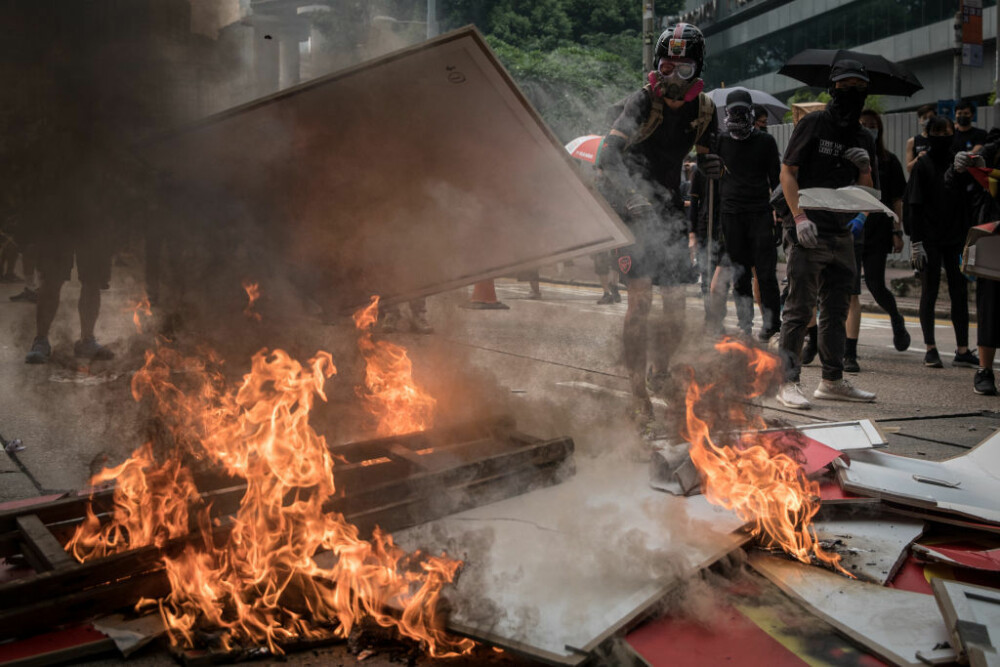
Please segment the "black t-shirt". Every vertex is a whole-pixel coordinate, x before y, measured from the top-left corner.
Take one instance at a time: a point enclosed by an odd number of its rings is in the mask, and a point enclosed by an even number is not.
[[[842,157],[845,150],[854,147],[866,148],[871,160],[873,184],[878,189],[878,166],[873,139],[860,124],[850,128],[842,128],[833,119],[829,111],[824,110],[806,115],[797,124],[789,140],[783,159],[783,164],[798,167],[798,189],[815,188],[839,188],[855,184],[859,176],[859,171],[852,162]],[[819,234],[833,235],[845,233],[847,225],[856,214],[809,210],[808,217],[816,224]]]
[[[721,135],[718,140],[717,152],[723,160],[727,170],[719,182],[722,212],[729,214],[766,211],[770,209],[769,199],[772,191],[779,184],[780,166],[780,157],[775,139],[767,133],[756,129],[745,140],[737,140],[726,134]]]
[[[916,158],[921,151],[928,151],[930,147],[929,137],[925,136],[922,134],[918,134],[913,137],[913,157]]]
[[[924,242],[950,246],[961,246],[965,240],[967,228],[957,197],[951,189],[945,187],[944,175],[951,162],[934,162],[929,154],[920,158],[914,166],[905,193],[905,199],[909,232],[913,241]]]
[[[881,195],[881,202],[889,208],[893,209],[893,202],[904,197],[906,186],[906,180],[902,165],[895,155],[887,151],[885,160],[880,160],[878,166],[878,173]],[[891,247],[891,237],[893,226],[891,218],[883,213],[872,213],[867,219],[864,229],[864,242],[866,246],[873,245],[885,251],[887,243]]]
[[[956,128],[951,148],[952,155],[961,151],[970,151],[974,146],[986,144],[987,132],[980,128],[972,128],[963,131]]]
[[[626,151],[623,160],[633,180],[642,181],[658,186],[655,195],[660,198],[669,193],[678,209],[683,207],[679,191],[684,159],[695,144],[696,130],[692,125],[699,113],[699,99],[695,98],[675,111],[664,101],[662,122],[646,140],[632,146]],[[628,97],[622,111],[611,128],[633,138],[649,116],[653,99],[645,89],[640,89]],[[698,145],[709,147],[714,139],[714,121],[697,141]]]

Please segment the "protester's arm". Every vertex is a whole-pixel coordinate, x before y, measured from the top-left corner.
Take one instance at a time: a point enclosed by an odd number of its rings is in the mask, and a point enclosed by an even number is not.
[[[917,160],[919,159],[920,155],[914,155],[914,137],[910,137],[907,141],[906,146],[906,169],[907,173],[911,172]]]
[[[893,222],[892,242],[894,254],[902,252],[903,246],[903,229],[902,225],[903,217],[903,207],[902,198],[898,198],[892,201],[892,209],[897,217]]]
[[[785,164],[782,164],[780,170],[780,181],[785,198],[793,217],[802,212],[799,206],[798,167]]]
[[[766,135],[770,138],[769,147],[769,156],[767,168],[768,181],[770,190],[774,190],[780,182],[781,162],[780,155],[778,151],[777,144],[773,137]]]

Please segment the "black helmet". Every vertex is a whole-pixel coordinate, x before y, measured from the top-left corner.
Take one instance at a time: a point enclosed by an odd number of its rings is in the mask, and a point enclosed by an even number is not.
[[[695,25],[681,22],[668,27],[660,36],[656,43],[654,56],[657,63],[662,58],[687,58],[693,60],[696,64],[695,77],[700,76],[704,64],[705,48],[705,40],[703,34]]]

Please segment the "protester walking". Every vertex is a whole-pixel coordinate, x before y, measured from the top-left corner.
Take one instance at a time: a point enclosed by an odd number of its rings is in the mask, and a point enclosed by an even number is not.
[[[956,351],[951,362],[952,366],[978,367],[979,359],[968,347],[968,283],[960,269],[959,263],[968,227],[965,217],[961,213],[963,196],[945,185],[945,174],[953,161],[951,149],[954,139],[951,124],[946,118],[935,118],[928,125],[929,150],[916,162],[905,192],[906,213],[904,223],[911,238],[911,262],[920,275],[922,291],[920,302],[920,322],[926,349],[923,365],[933,368],[943,368],[935,337],[935,309],[943,266],[946,274],[951,305],[951,319],[956,341]]]
[[[876,161],[874,141],[859,123],[870,80],[866,68],[860,62],[842,58],[830,70],[831,102],[825,110],[806,115],[796,124],[783,159],[780,180],[794,223],[787,263],[789,290],[782,317],[780,347],[785,369],[785,382],[779,389],[777,400],[788,408],[805,409],[812,407],[800,386],[800,353],[809,321],[818,304],[818,348],[823,367],[821,383],[813,393],[814,398],[871,402],[876,394],[853,387],[843,376],[845,325],[850,292],[855,273],[852,235],[848,227],[854,215],[816,210],[806,212],[800,208],[799,189],[813,187],[836,188],[854,184],[877,186],[871,165]]]
[[[637,244],[618,250],[618,266],[628,285],[629,295],[623,334],[624,354],[633,400],[633,415],[643,436],[653,435],[655,420],[647,386],[647,345],[652,339],[651,377],[654,391],[664,386],[669,375],[669,360],[683,338],[685,304],[683,284],[691,282],[693,274],[688,243],[694,241],[682,208],[679,190],[684,159],[695,144],[699,146],[698,168],[709,178],[719,178],[723,168],[718,156],[706,154],[714,139],[715,106],[702,91],[701,72],[704,64],[705,40],[700,30],[692,24],[676,23],[661,34],[654,48],[655,70],[648,74],[648,84],[628,97],[603,144],[599,160],[599,186],[606,199],[625,220],[635,236]],[[664,313],[650,319],[654,283],[660,285]]]
[[[721,220],[726,249],[733,272],[734,293],[739,327],[746,337],[751,335],[754,305],[753,279],[755,271],[761,295],[762,326],[758,333],[758,340],[766,342],[779,332],[780,294],[776,277],[777,251],[774,242],[774,218],[769,201],[772,190],[779,185],[780,157],[775,139],[767,133],[756,129],[750,93],[745,90],[733,90],[726,98],[725,132],[719,136],[716,151],[727,168],[719,181]]]

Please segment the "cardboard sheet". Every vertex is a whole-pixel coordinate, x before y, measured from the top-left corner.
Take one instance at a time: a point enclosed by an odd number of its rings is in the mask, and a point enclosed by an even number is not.
[[[939,579],[931,581],[935,598],[953,640],[952,646],[958,649],[961,657],[974,667],[1000,667],[1000,590]]]
[[[895,212],[880,202],[878,191],[860,186],[848,186],[840,189],[818,188],[806,188],[799,191],[799,206],[803,209],[821,210],[847,213],[868,212],[882,212],[894,219],[898,218]]]
[[[734,514],[710,505],[704,497],[680,498],[649,489],[647,466],[636,463],[588,460],[580,464],[578,473],[566,482],[445,518],[394,534],[397,543],[408,549],[446,550],[466,562],[457,586],[447,594],[454,608],[448,625],[452,629],[551,664],[579,664],[604,640],[642,617],[680,581],[746,542],[746,534],[734,532],[744,525]]]
[[[899,503],[945,512],[1000,525],[1000,505],[997,501],[1000,484],[1000,435],[993,434],[964,454],[942,462],[925,461],[869,450],[852,452],[849,468],[838,461],[838,476],[842,486],[848,491],[886,499]]]
[[[250,249],[277,263],[299,289],[332,312],[367,303],[371,293],[396,302],[631,243],[633,237],[603,199],[581,181],[567,152],[550,132],[474,29],[467,28],[221,113],[146,145],[142,156],[171,187],[179,225],[190,217],[218,232],[202,241],[218,244],[219,261],[235,262],[242,224],[251,231]]]
[[[921,521],[886,514],[873,516],[858,516],[814,521],[817,537],[825,543],[825,550],[841,555],[841,564],[844,569],[864,580],[884,585],[894,576],[908,555],[908,548],[923,532],[925,524]]]
[[[752,553],[750,565],[787,594],[798,600],[816,615],[825,620],[881,658],[899,665],[919,665],[918,651],[928,655],[935,653],[937,646],[948,641],[949,637],[936,605],[930,596],[893,589],[854,580],[819,568],[782,558]]]

